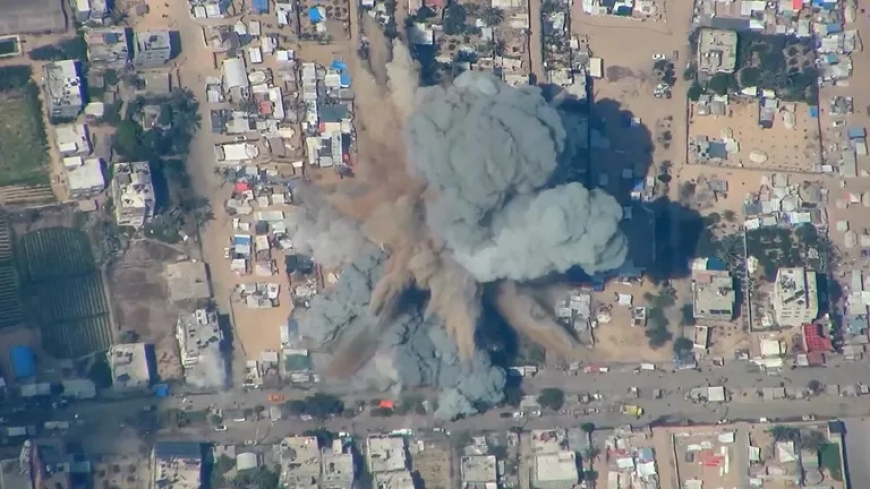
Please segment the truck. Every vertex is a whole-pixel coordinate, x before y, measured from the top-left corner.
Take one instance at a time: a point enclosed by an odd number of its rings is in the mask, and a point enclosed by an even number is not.
[[[623,405],[622,414],[628,416],[632,416],[638,418],[642,416],[644,412],[643,408],[636,405],[627,404]]]

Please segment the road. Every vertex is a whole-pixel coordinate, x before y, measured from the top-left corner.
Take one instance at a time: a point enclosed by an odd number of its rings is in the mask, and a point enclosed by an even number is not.
[[[541,0],[528,0],[529,18],[529,41],[528,41],[530,53],[530,73],[537,81],[537,83],[545,83],[548,81],[544,65],[543,38],[542,33]]]

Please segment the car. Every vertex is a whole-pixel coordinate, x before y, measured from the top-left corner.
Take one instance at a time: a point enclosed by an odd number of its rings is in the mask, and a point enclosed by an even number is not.
[[[802,416],[802,418],[803,421],[814,421],[816,420],[816,416],[814,415],[806,415]]]
[[[227,427],[225,425],[221,424],[214,428],[216,432],[217,431],[226,431],[227,429]]]
[[[499,416],[501,418],[510,418],[513,416],[512,413],[506,412],[504,413],[500,413]]]
[[[657,61],[666,59],[666,57],[665,55],[660,53],[657,53],[652,55],[652,59]]]
[[[846,122],[845,120],[836,120],[832,122],[832,127],[837,128],[844,126],[845,126]]]

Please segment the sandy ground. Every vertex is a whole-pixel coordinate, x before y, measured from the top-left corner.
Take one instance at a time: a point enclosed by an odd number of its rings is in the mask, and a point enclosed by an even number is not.
[[[795,127],[788,129],[783,122],[782,104],[771,129],[763,129],[758,126],[758,102],[740,103],[729,103],[728,114],[724,116],[697,116],[693,106],[691,111],[689,129],[690,141],[700,136],[719,139],[728,134],[739,144],[739,151],[722,162],[721,167],[753,168],[768,171],[811,172],[820,160],[821,150],[819,138],[819,120],[809,117],[807,106],[803,104],[789,104],[795,116]],[[754,151],[761,151],[767,155],[767,161],[759,164],[750,160],[749,155]]]

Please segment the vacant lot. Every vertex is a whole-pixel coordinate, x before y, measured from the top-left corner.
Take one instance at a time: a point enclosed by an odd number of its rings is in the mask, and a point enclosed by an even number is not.
[[[33,82],[18,73],[7,75],[6,70],[13,69],[21,69],[26,67],[10,67],[0,71],[0,79],[4,79],[0,84],[0,112],[3,116],[0,120],[0,186],[17,185],[47,185],[49,181],[47,172],[48,158],[46,136],[42,118],[42,111],[37,88]]]
[[[60,358],[73,358],[108,349],[112,345],[111,327],[101,274],[95,267],[87,237],[82,231],[68,228],[48,228],[26,234],[19,239],[19,269],[23,271],[25,300],[41,330],[44,349],[53,356]]]

